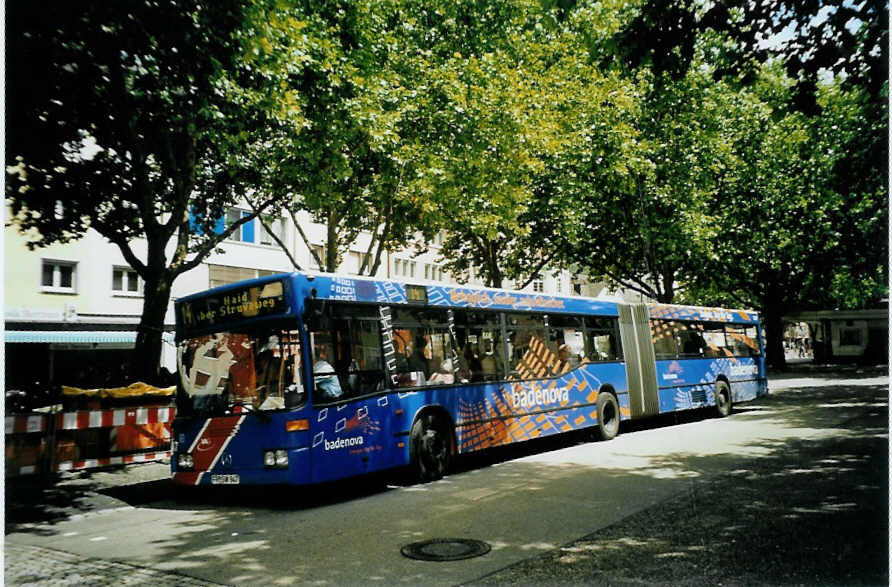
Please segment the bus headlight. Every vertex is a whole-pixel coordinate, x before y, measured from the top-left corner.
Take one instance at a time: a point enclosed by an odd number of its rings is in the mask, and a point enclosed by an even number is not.
[[[288,468],[288,456],[287,451],[283,449],[278,450],[273,450],[265,451],[263,457],[265,467],[270,468]]]
[[[194,468],[194,460],[191,454],[185,453],[178,453],[177,456],[177,467],[182,470]]]

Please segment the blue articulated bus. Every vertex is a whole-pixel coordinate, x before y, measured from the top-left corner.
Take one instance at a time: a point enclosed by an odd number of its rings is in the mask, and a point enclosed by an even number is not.
[[[408,465],[420,482],[442,478],[455,455],[586,428],[594,429],[606,440],[618,434],[620,421],[709,406],[721,416],[729,415],[732,405],[767,393],[762,335],[758,315],[750,311],[654,304],[626,304],[589,298],[552,296],[465,286],[421,285],[369,278],[291,273],[234,283],[176,301],[178,360],[177,410],[171,468],[175,483],[187,485],[252,484],[312,484]]]

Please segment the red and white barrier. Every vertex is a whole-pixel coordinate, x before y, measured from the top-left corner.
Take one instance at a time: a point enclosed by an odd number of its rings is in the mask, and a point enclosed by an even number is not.
[[[42,414],[30,415],[21,415],[5,416],[5,434],[21,434],[45,432],[47,425],[47,416]]]
[[[60,472],[128,464],[133,463],[151,462],[160,460],[171,457],[171,451],[165,451],[163,452],[145,453],[93,459],[88,459],[77,461],[69,461],[57,463],[55,469]]]
[[[58,415],[57,430],[76,430],[94,428],[117,427],[127,425],[136,425],[172,422],[175,414],[175,407],[141,407],[139,408],[125,408],[106,410],[85,410],[73,412],[65,412]]]
[[[50,414],[25,414],[5,416],[6,452],[5,472],[7,476],[35,474],[50,467],[56,471],[70,471],[161,460],[170,457],[170,428],[175,415],[175,408],[168,406],[144,406],[99,410],[83,410]],[[104,433],[97,429],[108,429]]]
[[[34,474],[40,472],[40,464],[46,449],[45,438],[50,420],[46,414],[32,414],[5,415],[5,475],[9,477],[14,476]]]

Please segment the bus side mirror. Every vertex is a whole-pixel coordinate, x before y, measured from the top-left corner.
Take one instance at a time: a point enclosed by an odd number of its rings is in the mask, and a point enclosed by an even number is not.
[[[304,403],[306,399],[303,389],[296,384],[292,384],[287,389],[285,395],[285,405],[286,409],[293,409],[298,407]]]
[[[328,322],[325,301],[311,301],[308,305],[304,321],[309,332],[325,330],[328,328]]]

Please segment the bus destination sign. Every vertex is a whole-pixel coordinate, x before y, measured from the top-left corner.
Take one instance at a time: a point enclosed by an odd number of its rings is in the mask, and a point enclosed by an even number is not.
[[[282,281],[276,281],[267,284],[232,290],[216,295],[212,295],[189,301],[180,302],[178,306],[178,317],[183,328],[190,329],[199,329],[230,322],[284,313],[288,310]]]

